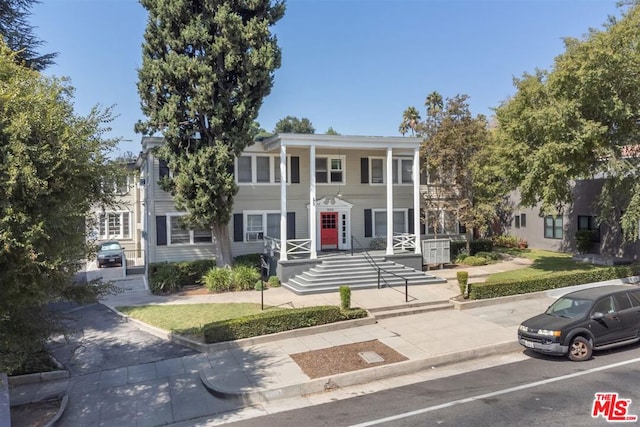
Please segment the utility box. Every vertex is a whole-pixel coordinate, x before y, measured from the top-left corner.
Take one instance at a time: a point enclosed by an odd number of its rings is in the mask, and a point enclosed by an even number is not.
[[[450,246],[451,240],[447,238],[445,239],[432,239],[422,240],[422,245],[423,265],[439,265],[442,267],[446,263],[451,263],[451,257]]]

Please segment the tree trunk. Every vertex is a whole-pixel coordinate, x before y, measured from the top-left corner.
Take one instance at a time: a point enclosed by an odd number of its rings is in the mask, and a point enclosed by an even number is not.
[[[473,237],[473,229],[470,227],[469,226],[466,230],[466,246],[467,254],[471,256],[471,252],[470,243]]]
[[[216,262],[217,266],[230,266],[233,261],[229,231],[227,224],[212,224],[212,229],[216,245]]]

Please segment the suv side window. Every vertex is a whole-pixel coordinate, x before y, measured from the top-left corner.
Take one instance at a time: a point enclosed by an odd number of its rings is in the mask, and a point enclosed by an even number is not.
[[[625,310],[631,308],[631,302],[630,302],[626,292],[622,292],[624,293],[619,293],[614,295],[614,298],[617,305],[619,311]]]
[[[615,311],[613,300],[611,296],[609,296],[597,302],[592,311],[592,314],[598,312],[605,314],[611,313]]]
[[[634,290],[629,292],[628,294],[632,303],[633,306],[636,307],[640,307],[640,289],[636,290]]]

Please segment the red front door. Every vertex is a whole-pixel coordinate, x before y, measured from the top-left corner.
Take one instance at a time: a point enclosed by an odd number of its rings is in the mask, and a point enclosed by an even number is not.
[[[321,249],[338,249],[338,212],[320,212],[321,236]]]

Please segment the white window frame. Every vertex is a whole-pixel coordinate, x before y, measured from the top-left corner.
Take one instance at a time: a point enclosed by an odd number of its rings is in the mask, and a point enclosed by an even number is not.
[[[326,159],[327,163],[327,182],[322,182],[318,181],[317,176],[317,168],[316,171],[316,185],[320,186],[325,185],[346,185],[346,155],[324,154],[320,155],[316,155],[316,161],[319,159]],[[331,171],[332,173],[331,164],[331,160],[340,160],[342,166],[342,170],[338,170],[342,173],[342,181],[333,181],[331,178]]]
[[[385,185],[386,177],[386,159],[383,157],[369,157],[369,185]],[[380,160],[382,163],[382,178],[381,182],[373,182],[373,160]]]
[[[384,157],[373,156],[369,158],[369,185],[385,185],[386,183],[387,170],[386,169],[386,158]],[[392,161],[396,168],[396,172],[394,177],[393,177],[394,181],[392,185],[408,186],[413,185],[413,174],[411,173],[411,180],[406,182],[402,180],[402,161],[410,161],[413,168],[413,159],[406,157],[393,157]],[[373,182],[373,160],[380,160],[382,163],[382,182]]]
[[[280,217],[280,211],[276,210],[244,210],[243,213],[243,242],[248,243],[263,242],[265,236],[267,232],[267,216],[275,214]],[[248,231],[248,216],[252,215],[250,216],[258,215],[262,216],[262,231]],[[249,239],[248,236],[249,233],[256,233],[262,236],[255,235],[257,237]],[[280,239],[280,236],[269,236],[276,238]]]
[[[276,185],[280,185],[280,181],[275,181],[275,170],[280,168],[280,162],[275,160],[280,158],[280,154],[258,153],[242,153],[239,157],[251,157],[251,172],[252,176],[250,182],[239,182],[238,178],[239,174],[238,158],[235,159],[234,164],[234,171],[235,183],[240,186],[253,186]],[[269,157],[269,182],[257,182],[257,157]],[[291,176],[290,169],[291,171],[291,156],[287,155],[287,175]],[[287,180],[287,185],[289,185],[291,181]]]
[[[377,233],[375,223],[375,217],[376,213],[387,212],[387,209],[372,209],[372,237],[387,237],[386,231],[382,234]],[[398,209],[394,209],[393,212],[402,212],[404,215],[404,230],[400,233],[408,233],[408,208],[400,208]],[[392,233],[396,233],[395,231]]]
[[[213,242],[213,232],[211,231],[211,242],[194,242],[194,229],[187,229],[189,236],[189,242],[182,243],[172,243],[171,238],[171,218],[180,217],[187,215],[185,212],[174,212],[166,214],[166,226],[167,242],[167,246],[176,246],[199,245],[211,245]]]
[[[132,216],[130,211],[107,211],[98,213],[97,222],[98,227],[97,231],[98,239],[100,240],[119,239],[126,240],[133,239],[132,232]],[[109,215],[119,215],[120,219],[120,227],[119,233],[113,234],[109,233]],[[124,216],[127,215],[128,217],[128,235],[125,236]],[[104,222],[101,224],[104,228],[105,233],[103,234],[100,233],[101,222],[100,217],[104,214]]]

